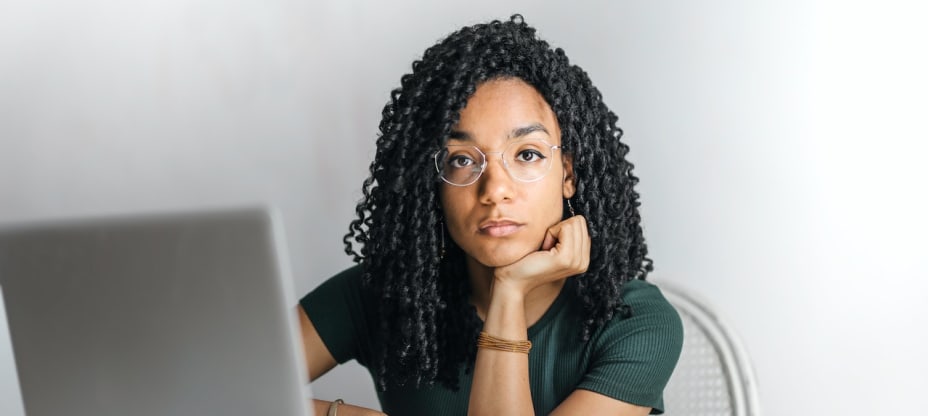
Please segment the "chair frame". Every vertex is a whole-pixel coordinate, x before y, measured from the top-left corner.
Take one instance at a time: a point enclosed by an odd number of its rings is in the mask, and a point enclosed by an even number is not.
[[[692,295],[687,291],[658,279],[657,284],[666,298],[681,314],[685,313],[692,316],[696,324],[700,326],[714,346],[719,354],[732,400],[732,406],[733,416],[761,416],[756,378],[748,354],[730,326],[710,308],[706,302]]]

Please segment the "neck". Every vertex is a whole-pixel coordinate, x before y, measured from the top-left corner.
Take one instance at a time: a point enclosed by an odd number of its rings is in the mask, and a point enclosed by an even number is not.
[[[494,268],[486,266],[468,256],[466,262],[471,290],[470,302],[475,306],[479,319],[485,320],[490,303],[494,278]],[[526,294],[524,303],[525,307],[526,325],[531,326],[541,318],[557,297],[565,284],[566,280],[561,279],[556,281],[536,287]]]

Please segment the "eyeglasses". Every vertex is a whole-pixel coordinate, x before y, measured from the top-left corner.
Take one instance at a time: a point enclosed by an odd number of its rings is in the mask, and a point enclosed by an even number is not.
[[[442,180],[449,184],[457,186],[466,186],[476,182],[487,167],[489,154],[500,154],[504,166],[507,171],[514,179],[524,182],[532,182],[542,179],[551,168],[554,151],[561,149],[561,146],[552,145],[542,140],[520,140],[511,143],[501,152],[483,152],[475,146],[467,145],[449,145],[434,154],[435,166]]]

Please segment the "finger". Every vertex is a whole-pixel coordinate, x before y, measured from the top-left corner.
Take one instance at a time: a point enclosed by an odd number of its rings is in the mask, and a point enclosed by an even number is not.
[[[584,264],[586,261],[587,256],[586,245],[586,235],[585,220],[582,216],[578,217],[576,217],[573,226],[573,234],[572,236],[574,248],[574,267],[577,272],[581,272],[585,269]]]
[[[561,236],[566,220],[557,223],[549,227],[546,231],[545,238],[542,245],[542,250],[550,250],[560,243],[563,237]]]
[[[591,238],[589,234],[589,227],[587,222],[585,218],[581,218],[581,225],[582,233],[581,240],[583,243],[583,248],[581,249],[583,261],[582,268],[582,272],[586,272],[589,268],[591,252],[592,243]]]
[[[582,273],[587,269],[589,261],[589,255],[590,241],[587,229],[587,224],[585,218],[581,216],[575,216],[571,218],[570,231],[570,235],[569,239],[571,247],[570,249],[571,253],[571,268],[574,273]]]
[[[542,249],[552,254],[559,267],[567,276],[583,272],[587,269],[589,261],[589,240],[585,218],[581,216],[574,216],[551,226],[547,231],[542,245]]]
[[[555,256],[563,271],[569,275],[577,270],[582,260],[579,258],[582,254],[582,231],[576,218],[571,218],[557,224],[550,229],[558,241],[556,248]]]
[[[558,240],[555,234],[553,233],[550,227],[546,232],[541,248],[541,250],[546,251],[550,250],[557,244]]]

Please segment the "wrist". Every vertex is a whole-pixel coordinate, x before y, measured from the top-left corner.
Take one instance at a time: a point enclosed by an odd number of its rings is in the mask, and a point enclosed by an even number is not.
[[[341,399],[336,399],[335,401],[331,402],[327,410],[326,415],[327,416],[337,416],[339,406],[344,404],[344,401]]]
[[[494,335],[509,339],[522,339],[526,328],[525,305],[525,297],[518,288],[506,283],[495,284],[491,288],[489,303],[483,329]]]
[[[490,287],[490,304],[517,305],[524,304],[526,293],[525,289],[516,283],[500,278],[495,277]]]
[[[511,276],[511,271],[506,268],[496,268],[493,272],[493,276],[490,288],[491,299],[495,296],[508,301],[523,299],[528,291],[523,282],[518,279]]]

